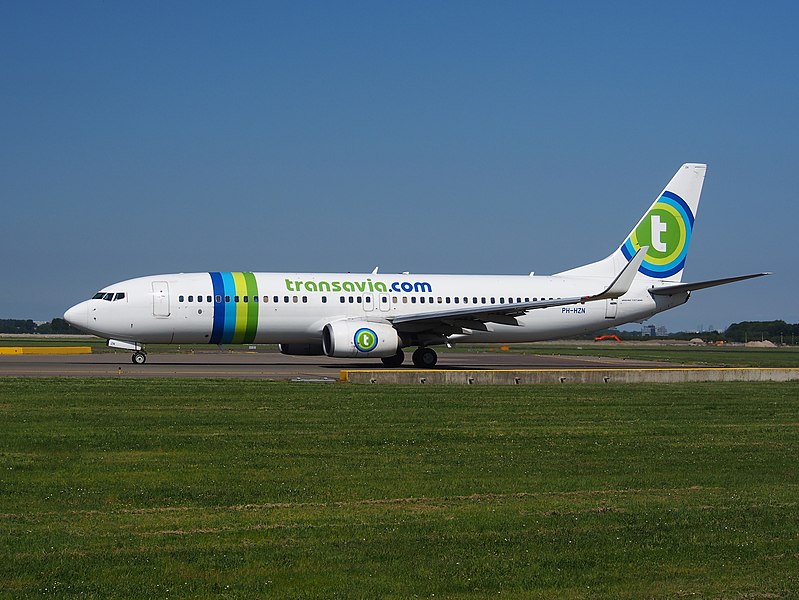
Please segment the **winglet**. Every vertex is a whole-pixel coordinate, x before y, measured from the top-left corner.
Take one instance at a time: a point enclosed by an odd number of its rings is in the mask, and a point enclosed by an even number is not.
[[[625,294],[629,289],[646,255],[649,248],[648,246],[642,246],[636,253],[608,287],[604,291],[597,295],[583,297],[580,302],[592,301],[617,298]]]

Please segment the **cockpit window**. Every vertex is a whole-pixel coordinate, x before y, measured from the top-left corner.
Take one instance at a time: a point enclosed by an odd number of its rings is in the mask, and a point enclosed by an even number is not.
[[[104,297],[104,293],[102,292],[98,292],[91,298],[94,299],[101,299]]]
[[[115,294],[114,301],[121,300],[123,300],[125,297],[125,293],[123,292],[119,292]]]
[[[113,299],[114,293],[105,293],[103,296],[103,300],[110,301],[114,300]]]

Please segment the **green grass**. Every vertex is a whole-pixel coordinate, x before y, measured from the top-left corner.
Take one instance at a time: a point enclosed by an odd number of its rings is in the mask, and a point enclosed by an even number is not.
[[[696,384],[657,386],[404,387],[167,380],[149,381],[4,379],[0,385],[0,596],[11,598],[39,596],[99,598],[163,597],[388,598],[432,597],[469,598],[756,598],[799,597],[799,384]]]
[[[738,346],[715,347],[711,346],[687,346],[669,345],[657,346],[621,344],[617,346],[610,342],[597,343],[590,341],[577,344],[516,344],[509,346],[509,352],[516,354],[577,356],[595,356],[634,360],[648,360],[683,364],[742,367],[799,368],[799,347],[753,348]],[[460,345],[453,351],[460,352],[501,352],[498,346]]]

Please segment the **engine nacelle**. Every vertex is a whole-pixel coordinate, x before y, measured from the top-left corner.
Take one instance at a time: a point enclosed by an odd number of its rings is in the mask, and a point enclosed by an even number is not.
[[[325,354],[321,343],[312,344],[304,343],[289,343],[287,344],[279,344],[279,349],[282,354],[287,355],[310,356],[320,356]]]
[[[348,358],[389,357],[395,355],[400,346],[400,337],[394,328],[388,324],[363,321],[347,320],[330,322],[323,328],[322,345],[325,354],[330,357]]]

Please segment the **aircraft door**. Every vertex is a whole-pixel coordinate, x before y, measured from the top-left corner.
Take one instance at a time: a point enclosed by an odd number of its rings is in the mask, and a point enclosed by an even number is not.
[[[170,316],[170,308],[169,289],[168,282],[164,281],[155,281],[152,283],[153,301],[153,315],[162,318]]]
[[[363,301],[363,307],[364,311],[372,311],[374,308],[374,294],[364,294]]]
[[[618,300],[619,299],[611,298],[606,300],[606,313],[605,318],[612,319],[616,318],[617,314]]]
[[[388,293],[384,293],[377,295],[379,296],[378,301],[379,310],[385,312],[390,311],[390,299]]]

